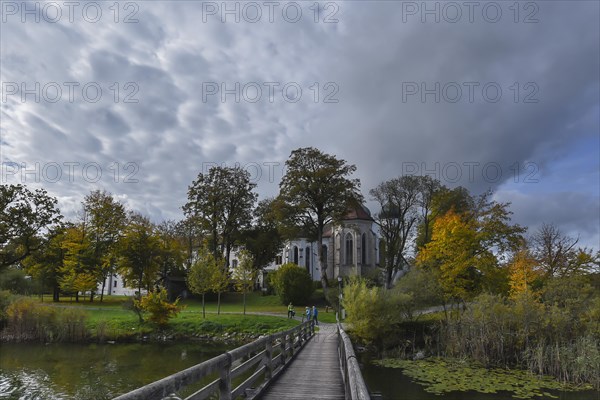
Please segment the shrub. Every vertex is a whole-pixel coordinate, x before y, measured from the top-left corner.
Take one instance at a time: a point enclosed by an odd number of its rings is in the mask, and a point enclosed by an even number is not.
[[[288,263],[281,266],[278,270],[271,274],[271,281],[276,292],[280,298],[283,304],[289,304],[290,302],[297,305],[308,304],[310,298],[314,291],[312,280],[307,270],[292,263]]]
[[[7,325],[6,331],[17,340],[68,341],[78,341],[87,337],[88,333],[85,323],[86,315],[82,310],[76,309],[58,309],[39,304],[28,298],[19,298],[6,307]]]
[[[148,293],[139,300],[134,300],[134,304],[141,309],[150,314],[149,320],[154,323],[160,326],[163,326],[168,324],[169,319],[177,315],[182,308],[179,304],[178,306],[179,298],[172,303],[169,302],[167,298],[167,292],[164,288],[160,290]]]

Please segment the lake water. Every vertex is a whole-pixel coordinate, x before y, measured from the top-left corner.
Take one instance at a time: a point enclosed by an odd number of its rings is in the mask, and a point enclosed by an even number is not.
[[[485,394],[474,392],[452,392],[441,395],[436,395],[425,391],[423,386],[412,382],[410,378],[402,374],[400,369],[380,367],[369,363],[369,356],[365,354],[361,354],[361,369],[366,383],[369,389],[373,393],[379,393],[382,400],[505,400],[514,399],[510,393]],[[561,400],[600,400],[600,391],[573,392],[559,392],[546,390]],[[533,397],[537,400],[544,399],[551,399],[551,397]]]
[[[98,400],[109,399],[216,356],[231,348],[207,343],[192,343],[178,344],[136,343],[132,344],[6,344],[0,345],[0,399],[20,400],[91,399]],[[363,354],[361,358],[364,378],[371,392],[380,393],[383,400],[498,400],[512,399],[510,394],[451,393],[439,396],[426,392],[421,385],[415,384],[398,369],[375,366],[368,363],[368,356]],[[554,393],[562,400],[600,400],[600,392]]]
[[[109,399],[221,354],[232,347],[202,343],[177,344],[136,343],[134,344],[4,344],[0,345],[0,399],[42,400],[67,399],[98,400]]]

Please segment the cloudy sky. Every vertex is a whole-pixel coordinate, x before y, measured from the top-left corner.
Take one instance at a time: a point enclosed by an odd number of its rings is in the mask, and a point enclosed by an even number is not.
[[[71,217],[88,191],[102,187],[154,220],[179,219],[189,183],[213,164],[247,167],[262,197],[276,194],[285,161],[294,148],[312,146],[356,164],[364,195],[381,181],[404,174],[430,174],[451,187],[462,184],[476,193],[492,188],[498,200],[511,202],[515,221],[535,229],[543,222],[554,223],[586,245],[600,248],[600,160],[599,3],[595,1],[400,2],[396,1],[201,2],[190,1],[73,2],[1,2],[1,147],[2,183],[21,183],[44,188],[59,199],[63,212]]]

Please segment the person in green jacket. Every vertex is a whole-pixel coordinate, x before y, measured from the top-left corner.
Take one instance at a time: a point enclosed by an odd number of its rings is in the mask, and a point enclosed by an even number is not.
[[[295,315],[294,307],[293,306],[291,302],[290,302],[288,306],[288,319],[291,318],[293,318]]]

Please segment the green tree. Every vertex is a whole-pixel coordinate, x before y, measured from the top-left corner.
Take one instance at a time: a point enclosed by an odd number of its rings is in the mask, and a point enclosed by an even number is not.
[[[212,279],[212,285],[211,290],[217,293],[217,298],[218,302],[217,307],[217,314],[220,315],[221,295],[229,286],[230,280],[228,270],[222,266],[222,262],[218,260],[218,265],[221,265],[221,267],[217,268],[214,272]]]
[[[419,216],[418,207],[420,200],[421,186],[420,177],[414,176],[404,176],[383,182],[369,192],[372,198],[379,203],[380,211],[375,214],[375,221],[379,228],[380,235],[385,244],[384,259],[381,261],[386,272],[386,279],[385,284],[387,288],[391,288],[393,273],[409,266],[405,254],[414,236]]]
[[[160,267],[160,259],[161,247],[160,238],[154,226],[148,218],[136,213],[131,213],[124,231],[124,235],[120,243],[120,265],[119,269],[125,280],[138,288],[140,295],[143,287],[149,291],[156,280]]]
[[[52,291],[54,303],[60,301],[60,287],[59,283],[62,277],[62,272],[64,268],[65,251],[63,247],[63,242],[65,238],[66,229],[61,223],[49,233],[44,241],[44,246],[22,261],[26,270],[33,278],[42,283],[42,290],[47,289]]]
[[[201,229],[207,234],[209,241],[209,246],[215,258],[224,254],[227,267],[229,264],[231,251],[241,232],[250,225],[252,218],[252,210],[257,197],[253,190],[257,184],[250,182],[250,176],[248,172],[239,167],[212,167],[207,174],[200,173],[197,178],[188,189],[188,202],[183,208],[187,217],[200,224]]]
[[[271,274],[271,283],[281,300],[282,304],[286,305],[290,303],[298,305],[308,304],[314,289],[313,283],[309,273],[305,268],[300,267],[293,263],[288,263],[283,265]]]
[[[88,229],[90,237],[91,246],[93,247],[93,270],[97,272],[98,282],[102,282],[100,301],[103,301],[103,297],[107,278],[115,272],[115,265],[117,257],[118,243],[121,237],[126,221],[126,214],[124,205],[116,200],[111,194],[105,191],[95,190],[86,196],[83,203],[84,212],[88,221]],[[91,298],[93,301],[93,290]]]
[[[256,271],[253,266],[253,261],[249,252],[242,250],[239,254],[239,263],[233,270],[232,276],[236,289],[237,290],[243,293],[243,313],[246,314],[246,293],[252,290],[256,277]]]
[[[159,265],[158,276],[157,282],[165,288],[166,286],[170,301],[175,298],[175,294],[171,292],[170,280],[176,278],[184,278],[186,274],[185,266],[187,257],[186,252],[185,245],[180,238],[177,224],[173,221],[164,221],[156,227],[156,231],[159,238],[159,249],[157,261]]]
[[[254,224],[242,233],[242,241],[245,249],[249,251],[255,261],[255,265],[258,269],[266,267],[272,261],[282,248],[283,240],[278,228],[274,207],[274,199],[270,198],[260,201],[254,211]]]
[[[193,293],[201,295],[202,299],[202,306],[203,318],[205,318],[205,294],[210,291],[215,287],[215,280],[222,269],[218,264],[213,255],[206,249],[201,249],[196,260],[188,272],[187,279],[188,286]]]
[[[299,227],[305,231],[307,235],[318,243],[322,243],[323,229],[327,223],[341,219],[353,203],[362,201],[362,196],[359,191],[361,181],[349,178],[356,170],[355,166],[312,147],[296,149],[292,151],[290,157],[286,162],[286,173],[280,183],[280,194],[278,198],[279,217],[287,227]],[[317,245],[318,254],[317,261],[325,297],[327,297],[328,278],[326,269],[322,267],[323,254],[321,245]]]
[[[39,189],[31,191],[23,185],[0,185],[0,271],[9,266],[17,264],[44,245],[42,237],[53,229],[60,221],[62,217],[58,208],[56,198],[49,196],[45,190]]]

